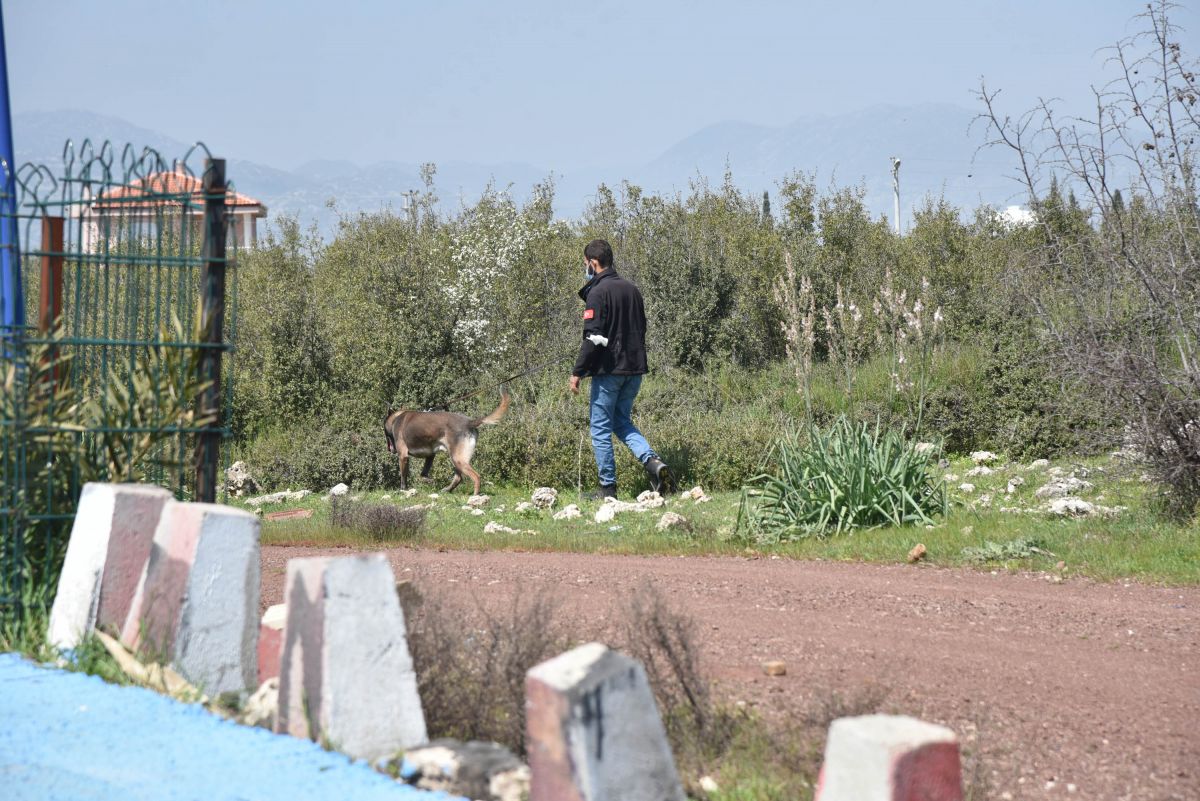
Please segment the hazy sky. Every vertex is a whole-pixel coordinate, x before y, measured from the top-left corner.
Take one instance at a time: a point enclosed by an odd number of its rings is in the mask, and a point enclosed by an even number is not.
[[[548,170],[644,162],[705,125],[730,119],[777,126],[807,115],[851,111],[880,103],[950,102],[970,108],[980,75],[1003,92],[1007,107],[1023,110],[1041,94],[1081,102],[1103,74],[1100,49],[1134,30],[1129,20],[1146,6],[1135,0],[912,0],[908,2],[711,0],[573,3],[566,0],[404,2],[400,1],[224,0],[167,3],[160,0],[2,0],[13,111],[82,109],[109,114],[185,141],[220,141],[229,155],[290,169],[310,159],[503,162],[522,161]],[[1200,0],[1176,13],[1186,51],[1200,51]]]

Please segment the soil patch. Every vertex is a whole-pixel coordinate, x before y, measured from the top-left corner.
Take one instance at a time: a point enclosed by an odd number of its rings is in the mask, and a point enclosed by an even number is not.
[[[629,594],[648,581],[700,624],[704,661],[728,698],[752,704],[768,716],[806,715],[866,705],[951,726],[963,738],[968,777],[989,798],[1200,799],[1200,742],[1194,734],[1200,715],[1200,589],[1150,587],[1131,582],[1047,581],[1046,576],[938,568],[797,561],[777,558],[657,557],[400,549],[387,551],[399,579],[412,579],[418,591],[463,593],[488,608],[505,609],[515,594],[548,589],[557,592],[581,639],[602,636]],[[263,607],[281,602],[287,558],[352,552],[347,550],[268,546],[263,548]],[[765,676],[763,662],[784,661],[785,675]]]

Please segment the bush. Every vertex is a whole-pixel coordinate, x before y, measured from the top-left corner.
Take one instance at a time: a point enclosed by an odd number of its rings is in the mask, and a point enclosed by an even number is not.
[[[854,423],[842,416],[827,429],[809,425],[806,443],[794,432],[784,437],[775,445],[775,471],[751,478],[743,505],[746,522],[760,540],[779,541],[785,538],[848,532],[853,529],[932,522],[934,516],[946,510],[947,498],[944,484],[930,475],[930,462],[935,450],[918,448],[896,430]]]
[[[393,504],[354,501],[338,496],[331,499],[330,520],[334,527],[353,529],[367,533],[374,539],[381,542],[415,538],[422,531],[426,517],[426,507],[417,505],[402,508]]]
[[[341,430],[327,424],[313,421],[295,420],[288,429],[276,428],[254,439],[240,449],[238,457],[248,463],[257,479],[266,489],[289,488],[323,489],[344,482],[358,490],[399,485],[398,460],[387,451],[382,426],[372,430]]]

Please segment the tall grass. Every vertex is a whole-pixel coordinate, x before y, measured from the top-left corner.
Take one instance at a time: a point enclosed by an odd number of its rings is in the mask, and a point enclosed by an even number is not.
[[[943,480],[933,478],[930,468],[933,448],[919,448],[897,429],[886,429],[880,424],[856,423],[841,415],[826,429],[810,424],[803,439],[793,430],[775,444],[775,470],[755,476],[749,481],[743,503],[744,519],[760,542],[777,542],[791,538],[843,533],[854,529],[932,523],[935,516],[946,513],[947,496]]]

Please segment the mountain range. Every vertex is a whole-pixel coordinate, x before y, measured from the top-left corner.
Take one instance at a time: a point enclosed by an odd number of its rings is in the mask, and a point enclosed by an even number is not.
[[[901,220],[907,226],[912,210],[927,195],[941,196],[967,213],[983,203],[1001,207],[1019,201],[1018,186],[1011,178],[1013,164],[1001,151],[984,149],[987,131],[975,112],[955,105],[931,104],[908,106],[876,106],[844,115],[803,115],[786,126],[774,127],[731,121],[710,125],[679,141],[648,163],[614,165],[600,170],[572,170],[569,165],[546,166],[523,163],[479,163],[460,161],[438,163],[435,184],[444,209],[451,210],[474,201],[490,182],[523,199],[535,184],[554,176],[557,217],[579,217],[601,183],[616,187],[626,180],[651,192],[686,194],[691,183],[701,178],[719,185],[728,170],[737,186],[757,194],[767,190],[773,198],[779,180],[796,170],[812,175],[821,189],[846,185],[862,186],[871,214],[893,218],[891,156],[900,157]],[[326,236],[332,232],[339,214],[403,209],[407,191],[421,187],[419,157],[408,163],[387,161],[364,165],[345,160],[314,160],[291,170],[240,159],[227,141],[206,142],[213,153],[227,158],[227,174],[239,191],[265,202],[271,215],[294,214],[305,224],[315,221]],[[34,162],[59,171],[66,141],[112,142],[119,158],[124,143],[155,148],[168,162],[185,154],[189,145],[114,117],[87,111],[20,112],[12,119],[18,163]]]

